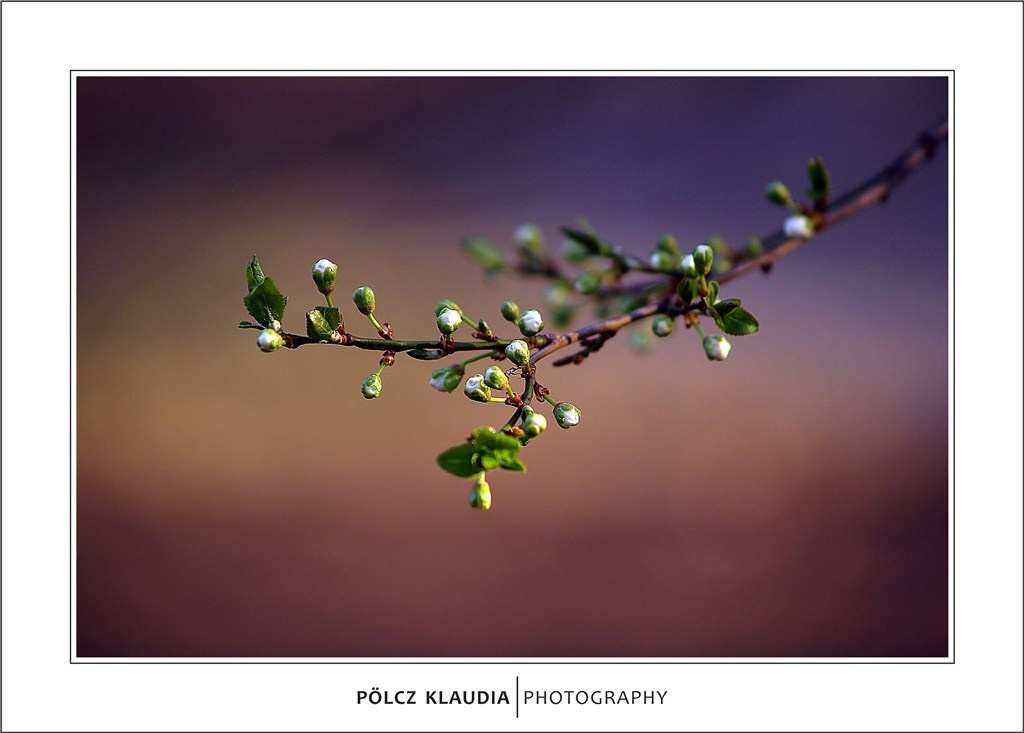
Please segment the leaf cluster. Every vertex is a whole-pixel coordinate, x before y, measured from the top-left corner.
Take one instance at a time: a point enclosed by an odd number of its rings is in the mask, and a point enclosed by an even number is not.
[[[489,427],[481,427],[473,432],[466,442],[448,449],[437,457],[437,464],[446,471],[460,477],[471,477],[484,472],[500,468],[520,472],[526,471],[526,465],[518,456],[521,445],[517,439],[512,436]]]

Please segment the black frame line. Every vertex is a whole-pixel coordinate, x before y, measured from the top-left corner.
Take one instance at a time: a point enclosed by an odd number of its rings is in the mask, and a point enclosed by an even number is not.
[[[75,593],[72,572],[76,557],[74,540],[75,513],[70,511],[74,505],[75,467],[71,454],[76,423],[69,421],[69,664],[172,664],[236,665],[240,664],[369,665],[822,665],[955,665],[956,618],[955,607],[955,430],[949,430],[955,423],[955,381],[955,319],[949,319],[955,311],[955,292],[953,288],[947,305],[947,320],[951,341],[951,352],[947,356],[947,393],[949,397],[948,500],[951,511],[947,520],[949,529],[948,572],[950,587],[948,658],[917,657],[858,660],[854,658],[788,661],[775,659],[759,660],[750,658],[702,660],[605,661],[605,657],[556,658],[543,661],[525,661],[505,657],[500,661],[461,660],[457,661],[390,661],[386,658],[372,658],[367,661],[303,660],[266,658],[219,660],[204,658],[125,658],[121,660],[99,657],[94,659],[77,657],[73,642],[75,630],[73,626]],[[580,77],[605,73],[623,74],[623,78],[641,73],[674,74],[726,74],[749,73],[760,75],[782,73],[790,75],[828,73],[858,74],[891,73],[946,75],[949,81],[949,105],[952,130],[948,143],[950,192],[948,241],[951,261],[946,284],[955,282],[955,69],[295,69],[69,69],[69,263],[75,254],[75,181],[73,177],[76,121],[71,114],[74,107],[76,75],[99,74],[187,74],[217,73],[232,77],[247,74],[277,74],[283,77],[296,77],[302,73],[331,74],[405,73],[414,74],[543,74],[562,73]],[[73,406],[73,344],[76,333],[71,332],[69,344],[69,417]],[[202,2],[206,0],[149,0],[163,3]],[[74,270],[69,266],[69,293],[74,289]],[[63,0],[4,0],[8,2],[59,2]],[[518,720],[519,679],[516,675],[516,716]],[[74,299],[69,298],[69,323],[73,312]],[[114,4],[132,0],[100,0]],[[542,2],[546,0],[515,0],[519,2]],[[301,0],[305,2],[327,2],[331,0]],[[257,2],[274,2],[278,0],[253,0]],[[864,0],[868,2],[884,2],[888,0]],[[999,2],[1018,2],[1014,0],[995,0]],[[741,2],[745,0],[723,0],[727,2]],[[790,0],[799,3],[813,0]]]

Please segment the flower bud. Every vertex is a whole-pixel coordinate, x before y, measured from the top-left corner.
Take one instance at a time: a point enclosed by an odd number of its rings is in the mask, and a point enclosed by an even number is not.
[[[527,438],[532,438],[538,436],[547,429],[547,422],[545,417],[535,412],[532,408],[525,407],[522,416],[522,428]]]
[[[731,344],[722,336],[718,335],[704,337],[703,343],[704,349],[709,360],[713,360],[722,361],[726,359],[731,349]]]
[[[488,510],[491,505],[491,493],[489,485],[482,475],[476,481],[470,493],[469,498],[470,506],[474,509]]]
[[[435,316],[439,316],[444,309],[451,309],[461,314],[461,309],[454,301],[447,299],[441,299],[435,307]]]
[[[672,319],[665,315],[657,315],[652,321],[652,332],[659,337],[666,337],[672,334],[674,327]]]
[[[680,265],[680,270],[684,277],[691,278],[696,278],[698,274],[693,254],[689,254],[682,258]]]
[[[486,385],[494,389],[504,391],[509,383],[508,377],[502,369],[498,366],[491,366],[484,372],[484,381]]]
[[[667,253],[673,256],[674,259],[678,259],[680,252],[678,247],[678,243],[674,236],[670,234],[666,234],[661,236],[656,243],[656,249]]]
[[[678,256],[662,250],[657,250],[651,253],[649,260],[649,265],[652,270],[661,271],[671,271],[675,269]]]
[[[450,308],[446,308],[440,312],[436,320],[438,329],[443,335],[449,335],[455,332],[463,322],[459,312]]]
[[[574,289],[579,293],[585,295],[590,295],[597,291],[600,285],[600,279],[593,273],[589,272],[585,272],[578,275],[574,282]]]
[[[544,327],[544,323],[541,314],[536,310],[529,310],[520,316],[517,323],[522,334],[528,336],[532,336],[541,332]]]
[[[365,399],[373,399],[380,396],[382,388],[382,379],[376,374],[371,374],[365,378],[361,386],[361,392]]]
[[[816,157],[809,160],[808,165],[808,175],[811,185],[811,189],[809,193],[816,199],[825,198],[829,192],[830,188],[829,176],[822,158]]]
[[[514,231],[514,240],[518,246],[533,253],[540,254],[544,249],[542,232],[535,224],[522,224]]]
[[[279,333],[282,331],[282,325],[279,320],[273,319],[269,327],[270,329]]]
[[[483,375],[478,374],[467,379],[464,389],[466,396],[475,401],[488,402],[491,397],[491,392],[489,387],[485,384]]]
[[[558,307],[567,303],[571,291],[567,286],[561,283],[557,283],[547,288],[544,293],[544,299],[546,303],[554,307]]]
[[[284,344],[284,339],[277,331],[269,329],[264,329],[259,334],[257,338],[257,343],[260,349],[265,352],[272,352],[281,348]]]
[[[375,295],[372,289],[368,286],[363,286],[356,289],[352,295],[352,300],[361,314],[368,315],[374,311],[375,307]]]
[[[772,203],[780,206],[789,207],[793,206],[793,201],[790,193],[787,187],[780,181],[773,181],[766,186],[765,190],[765,194],[768,200]]]
[[[464,371],[462,365],[454,365],[437,369],[432,372],[430,382],[430,386],[439,391],[450,393],[460,384]]]
[[[794,215],[787,218],[784,223],[784,233],[787,238],[808,238],[812,236],[814,229],[812,221],[807,217],[800,215]]]
[[[554,417],[559,427],[563,429],[568,429],[574,427],[579,423],[581,416],[580,411],[573,404],[563,402],[557,404],[554,409]]]
[[[505,351],[506,356],[517,366],[524,366],[528,364],[530,360],[530,349],[527,343],[521,340],[516,340],[507,345]]]
[[[312,278],[318,289],[322,294],[327,295],[333,291],[337,276],[338,268],[336,264],[327,259],[321,259],[312,266]]]
[[[517,321],[519,317],[519,307],[515,302],[509,301],[504,301],[501,305],[501,314],[505,320],[513,323]]]
[[[711,270],[713,259],[713,251],[711,247],[705,244],[701,244],[694,248],[692,254],[696,268],[699,274],[708,274]]]

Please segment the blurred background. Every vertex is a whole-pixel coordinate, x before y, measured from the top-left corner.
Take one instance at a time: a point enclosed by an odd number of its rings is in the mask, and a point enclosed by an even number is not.
[[[471,482],[442,473],[433,459],[477,426],[504,422],[508,409],[429,389],[430,364],[399,357],[378,400],[363,400],[358,385],[377,365],[372,352],[312,347],[264,355],[244,329],[245,262],[254,253],[290,300],[285,329],[302,332],[304,310],[323,302],[309,277],[311,263],[324,256],[340,264],[336,300],[353,332],[373,335],[346,296],[360,284],[375,288],[378,314],[406,338],[432,337],[435,301],[448,296],[510,336],[497,311],[504,298],[544,311],[543,283],[505,276],[489,281],[456,247],[461,237],[477,233],[507,247],[518,224],[536,222],[557,251],[560,227],[584,215],[604,237],[643,257],[666,231],[688,248],[715,234],[735,245],[778,228],[784,213],[763,200],[763,185],[778,177],[802,195],[808,157],[822,155],[840,193],[872,175],[947,113],[946,78],[78,78],[77,87],[77,651],[79,656],[585,657],[946,656],[947,641],[947,148],[909,178],[889,201],[827,232],[765,275],[749,275],[723,288],[760,318],[760,334],[735,339],[728,362],[708,363],[696,335],[682,329],[638,356],[624,333],[580,367],[542,367],[541,381],[584,413],[578,429],[551,429],[524,450],[528,474],[492,473],[493,508],[484,514],[467,507]]]

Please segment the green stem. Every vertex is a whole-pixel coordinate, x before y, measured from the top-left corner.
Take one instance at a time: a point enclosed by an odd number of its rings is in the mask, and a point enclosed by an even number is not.
[[[546,394],[544,395],[543,396],[545,401],[552,405],[553,406],[557,406],[558,403],[549,395],[551,394]]]
[[[324,296],[325,294],[326,301],[329,308],[334,308],[333,304],[332,297],[330,293],[325,293]]]
[[[371,313],[366,314],[368,319],[374,327],[378,332],[383,332],[384,330],[382,326],[371,312]]]
[[[381,363],[376,373],[377,376],[380,377],[386,367],[386,363]]]
[[[512,416],[507,422],[505,426],[511,428],[520,420],[524,409],[530,402],[533,396],[534,386],[536,378],[535,373],[531,373],[526,379],[523,395],[523,404],[516,409]]]
[[[469,358],[458,363],[464,367],[471,363],[484,359],[488,358],[492,355],[489,353],[485,353],[480,355]]]
[[[701,327],[700,328],[699,322],[695,321],[693,325],[696,330],[700,336],[702,340],[706,337],[705,333]]]

